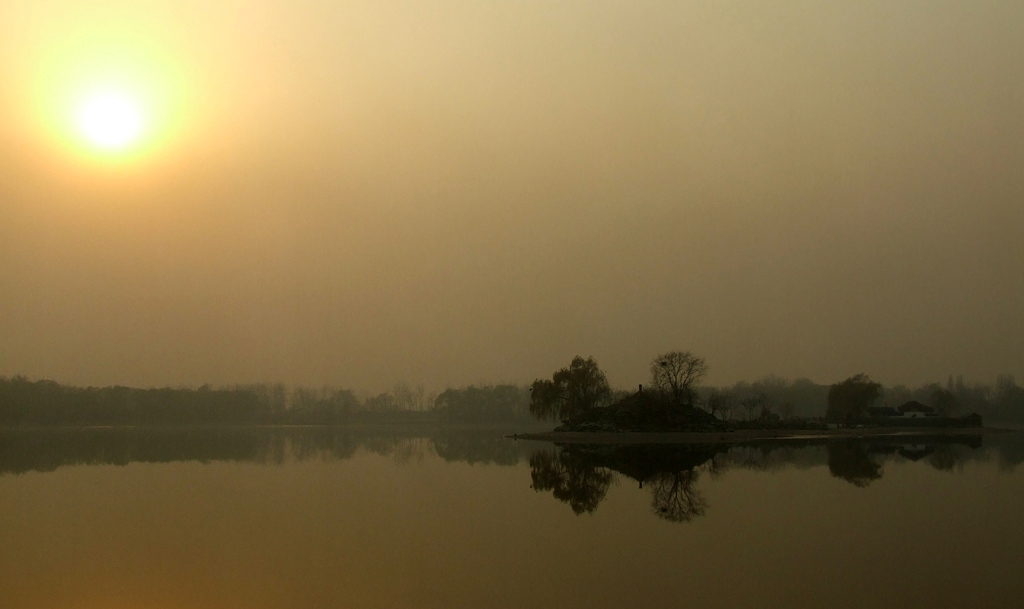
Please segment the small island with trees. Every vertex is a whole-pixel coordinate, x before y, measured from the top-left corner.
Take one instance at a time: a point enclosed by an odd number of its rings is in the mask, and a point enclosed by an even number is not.
[[[652,442],[701,441],[714,442],[816,436],[851,436],[934,433],[947,430],[980,432],[983,428],[981,415],[952,416],[948,408],[944,412],[916,401],[909,401],[898,408],[873,406],[882,394],[882,386],[864,374],[858,374],[828,387],[825,417],[792,417],[784,404],[776,404],[763,393],[748,396],[736,403],[728,393],[717,389],[702,390],[700,384],[708,369],[706,359],[686,351],[673,351],[656,356],[651,362],[649,384],[639,386],[636,392],[614,392],[593,357],[575,357],[568,367],[557,370],[551,378],[535,380],[530,390],[530,413],[537,418],[561,422],[552,432],[516,435],[520,438],[576,442]],[[747,416],[738,420],[728,416],[738,408]]]

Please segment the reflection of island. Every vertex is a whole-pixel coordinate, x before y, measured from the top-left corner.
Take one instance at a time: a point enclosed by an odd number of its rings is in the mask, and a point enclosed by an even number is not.
[[[619,444],[567,444],[535,452],[530,460],[533,488],[537,491],[550,491],[555,498],[569,505],[576,514],[593,513],[604,499],[616,475],[634,480],[639,488],[650,492],[652,511],[656,516],[672,522],[686,522],[705,514],[708,504],[697,485],[701,475],[718,476],[731,469],[765,471],[793,467],[801,468],[827,466],[832,476],[862,488],[882,477],[884,463],[889,460],[922,461],[939,470],[949,470],[958,464],[979,456],[982,437],[974,435],[956,436],[941,434],[927,437],[916,436],[911,440],[898,438],[842,439],[806,439],[786,442],[738,444],[694,444],[682,445],[660,444],[625,445]]]
[[[713,460],[721,447],[713,445],[569,445],[557,450],[545,450],[535,453],[530,461],[534,490],[551,491],[555,498],[569,504],[576,514],[592,513],[603,499],[616,473],[636,481],[641,489],[646,485],[651,494],[652,510],[660,517],[673,522],[684,522],[704,514],[707,504],[695,484],[704,466]]]
[[[535,453],[530,460],[533,488],[537,491],[551,491],[555,498],[570,505],[575,514],[593,513],[604,498],[616,473],[635,480],[641,490],[646,483],[651,496],[652,510],[658,516],[673,522],[684,522],[704,514],[707,503],[695,485],[701,471],[699,467],[715,457],[705,449],[695,450],[685,446],[581,446],[577,445],[556,450],[542,450]]]
[[[732,469],[774,471],[786,468],[826,467],[835,478],[863,487],[882,477],[887,461],[917,462],[946,472],[971,460],[995,461],[1002,470],[1011,470],[1024,461],[1024,442],[1018,433],[986,436],[969,435],[951,435],[834,439],[825,438],[725,444],[564,445],[537,450],[538,443],[507,440],[493,430],[453,427],[336,426],[332,427],[234,427],[172,428],[0,429],[0,475],[51,471],[68,466],[187,462],[239,462],[275,465],[290,462],[347,460],[363,452],[384,456],[400,464],[417,462],[431,454],[447,462],[515,466],[528,459],[535,491],[550,492],[577,514],[594,513],[617,476],[634,480],[642,492],[649,493],[653,513],[667,521],[684,522],[703,515],[709,506],[700,491],[701,476],[714,478]]]

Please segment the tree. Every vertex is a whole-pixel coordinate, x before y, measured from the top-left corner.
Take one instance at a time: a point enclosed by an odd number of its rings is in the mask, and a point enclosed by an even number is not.
[[[660,355],[653,360],[650,367],[652,386],[666,396],[673,407],[690,409],[694,407],[696,395],[696,389],[707,371],[707,364],[704,359],[689,352],[674,351]]]
[[[728,391],[719,389],[712,389],[707,392],[705,399],[705,404],[709,413],[718,417],[723,420],[729,419],[733,408],[732,396]]]
[[[881,395],[881,385],[870,380],[866,374],[858,374],[839,383],[832,385],[828,391],[826,416],[829,420],[840,421],[864,418],[867,412],[867,408]]]
[[[747,421],[757,418],[764,420],[771,417],[774,402],[770,396],[763,392],[758,392],[753,395],[747,397],[742,400],[741,404],[747,412]],[[757,417],[754,416],[757,412]]]
[[[936,387],[931,396],[932,405],[938,413],[943,416],[951,416],[955,414],[959,408],[960,404],[956,394],[949,390]]]
[[[612,394],[610,386],[605,375],[592,357],[585,359],[576,355],[568,368],[563,368],[555,372],[551,380],[535,380],[531,388],[530,412],[537,418],[559,418],[564,421],[577,416],[609,400]]]
[[[526,389],[513,385],[489,386],[471,386],[461,389],[447,389],[434,400],[433,410],[446,420],[478,421],[511,421],[526,414],[530,395]]]

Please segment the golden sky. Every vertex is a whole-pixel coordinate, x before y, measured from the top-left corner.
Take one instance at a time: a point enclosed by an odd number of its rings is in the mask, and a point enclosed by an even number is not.
[[[685,348],[708,357],[712,383],[776,374],[831,382],[862,371],[887,382],[923,382],[959,373],[981,380],[1024,370],[1024,7],[1004,1],[773,2],[601,1],[548,2],[122,1],[0,0],[0,375],[24,374],[76,383],[149,385],[283,381],[378,390],[402,380],[438,388],[475,382],[530,381],[582,354],[595,356],[617,386],[644,382],[647,362],[660,351]],[[115,116],[138,113],[126,145],[97,147],[82,122],[113,107]]]

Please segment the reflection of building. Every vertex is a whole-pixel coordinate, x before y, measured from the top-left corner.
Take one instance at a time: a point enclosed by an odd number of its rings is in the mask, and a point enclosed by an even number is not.
[[[935,452],[935,447],[921,444],[910,444],[902,446],[897,450],[898,454],[911,461],[917,461]]]
[[[934,408],[916,401],[909,401],[897,408],[887,407],[867,407],[867,417],[877,425],[885,425],[905,427],[940,427],[979,428],[983,426],[982,417],[976,413],[961,417],[955,417],[941,416]]]
[[[914,400],[912,400],[902,405],[898,408],[901,418],[914,418],[937,417],[938,413],[931,407]]]

